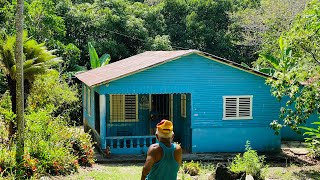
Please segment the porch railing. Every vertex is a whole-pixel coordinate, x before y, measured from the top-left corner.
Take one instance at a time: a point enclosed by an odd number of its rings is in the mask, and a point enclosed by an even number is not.
[[[156,138],[153,134],[152,136],[120,136],[106,137],[106,146],[110,148],[111,154],[145,154],[147,151],[149,146],[154,143],[156,142]]]

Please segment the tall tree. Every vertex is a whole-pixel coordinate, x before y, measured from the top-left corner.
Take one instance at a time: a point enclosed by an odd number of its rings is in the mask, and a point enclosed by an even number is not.
[[[24,119],[24,89],[23,64],[23,26],[24,16],[23,18],[24,1],[22,0],[17,0],[16,15],[16,44],[15,48],[16,72],[16,82],[17,102],[16,106],[17,110],[17,126],[18,130],[17,137],[16,158],[16,162],[20,162],[24,153],[24,128],[25,124]]]
[[[61,60],[51,53],[53,52],[47,50],[44,44],[39,44],[34,40],[30,39],[26,40],[28,35],[26,35],[22,38],[23,46],[23,50],[22,54],[24,58],[23,65],[23,75],[24,91],[24,95],[23,99],[25,104],[25,102],[29,93],[31,83],[34,81],[36,75],[45,73],[51,66],[57,64]],[[17,103],[16,99],[17,95],[16,85],[18,76],[17,71],[18,70],[17,65],[18,62],[14,56],[14,49],[17,45],[16,38],[15,36],[10,36],[2,40],[0,38],[0,62],[2,65],[1,67],[6,75],[7,82],[12,102],[12,111],[17,114],[17,108],[16,110]],[[14,134],[13,123],[10,123],[9,134],[12,135]]]
[[[282,33],[290,30],[293,21],[297,14],[301,13],[309,0],[256,0],[248,2],[248,0],[233,0],[233,10],[229,14],[232,22],[229,26],[233,40],[233,43],[237,45],[239,50],[237,53],[252,60],[257,60],[257,53],[266,53],[270,54],[278,52],[278,40]],[[263,67],[268,66],[267,62],[261,58],[253,64],[258,70],[261,66]]]
[[[286,100],[286,104],[281,110],[280,119],[283,121],[271,123],[276,130],[284,126],[288,126],[295,130],[299,130],[299,126],[300,126],[306,123],[310,120],[315,121],[317,117],[314,119],[308,119],[314,117],[310,115],[320,114],[320,52],[319,44],[320,46],[320,13],[319,9],[320,5],[320,0],[313,0],[307,7],[302,14],[298,16],[289,32],[285,33],[287,43],[283,40],[279,41],[281,53],[278,54],[277,58],[284,59],[279,62],[279,68],[275,68],[278,70],[274,75],[277,79],[270,80],[273,95],[280,99]],[[292,48],[292,55],[289,47],[290,45]]]

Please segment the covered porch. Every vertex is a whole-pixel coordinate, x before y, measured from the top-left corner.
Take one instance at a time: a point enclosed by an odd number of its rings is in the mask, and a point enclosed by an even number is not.
[[[170,94],[115,94],[95,95],[95,109],[100,111],[96,112],[95,121],[95,129],[99,135],[101,147],[103,149],[109,149],[112,154],[142,154],[146,153],[150,145],[156,142],[155,131],[156,124],[163,119],[168,119],[173,122],[175,135],[174,142],[180,143],[183,148],[186,152],[190,152],[191,148],[191,121],[190,117],[191,97],[191,93],[174,93]]]

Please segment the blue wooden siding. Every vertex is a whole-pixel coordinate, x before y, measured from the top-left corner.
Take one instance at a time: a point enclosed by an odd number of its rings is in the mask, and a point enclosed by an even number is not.
[[[192,136],[192,152],[198,152],[217,151],[226,152],[242,150],[246,140],[251,140],[252,147],[257,147],[257,150],[262,151],[274,150],[280,148],[280,136],[275,136],[269,125],[272,120],[278,119],[280,105],[275,98],[271,96],[269,86],[265,85],[265,78],[241,70],[209,59],[196,54],[192,54],[181,58],[123,78],[113,81],[108,84],[100,85],[94,89],[100,94],[153,94],[190,93],[191,102],[189,111],[191,120]],[[223,96],[233,96],[236,95],[253,95],[253,120],[222,120],[223,114]],[[221,146],[215,146],[220,142]],[[180,126],[176,123],[175,126]],[[232,146],[228,145],[235,144]]]
[[[83,88],[86,88],[86,94],[83,94],[83,101],[84,99],[85,98],[86,98],[86,100],[83,105],[83,116],[85,121],[84,123],[88,125],[91,130],[94,131],[95,129],[95,120],[94,101],[95,103],[94,94],[94,89],[89,87],[84,84],[83,83]],[[90,107],[89,106],[88,100],[90,97]],[[89,93],[89,88],[90,90],[90,96]],[[90,113],[89,114],[89,109],[90,109]]]

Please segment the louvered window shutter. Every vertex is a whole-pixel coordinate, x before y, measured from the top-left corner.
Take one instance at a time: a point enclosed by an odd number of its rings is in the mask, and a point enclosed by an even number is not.
[[[137,115],[136,111],[137,107],[135,106],[137,106],[136,101],[136,95],[125,95],[125,119],[128,120],[135,120],[137,119],[136,115]]]
[[[251,99],[248,97],[243,97],[245,98],[240,98],[238,99],[239,103],[238,101],[239,104],[238,117],[250,117],[251,115]]]
[[[226,118],[233,117],[237,117],[237,98],[226,98],[225,101],[225,116]]]
[[[252,96],[225,96],[224,98],[223,96],[224,102],[223,120],[224,119],[228,120],[229,119],[252,119]]]

